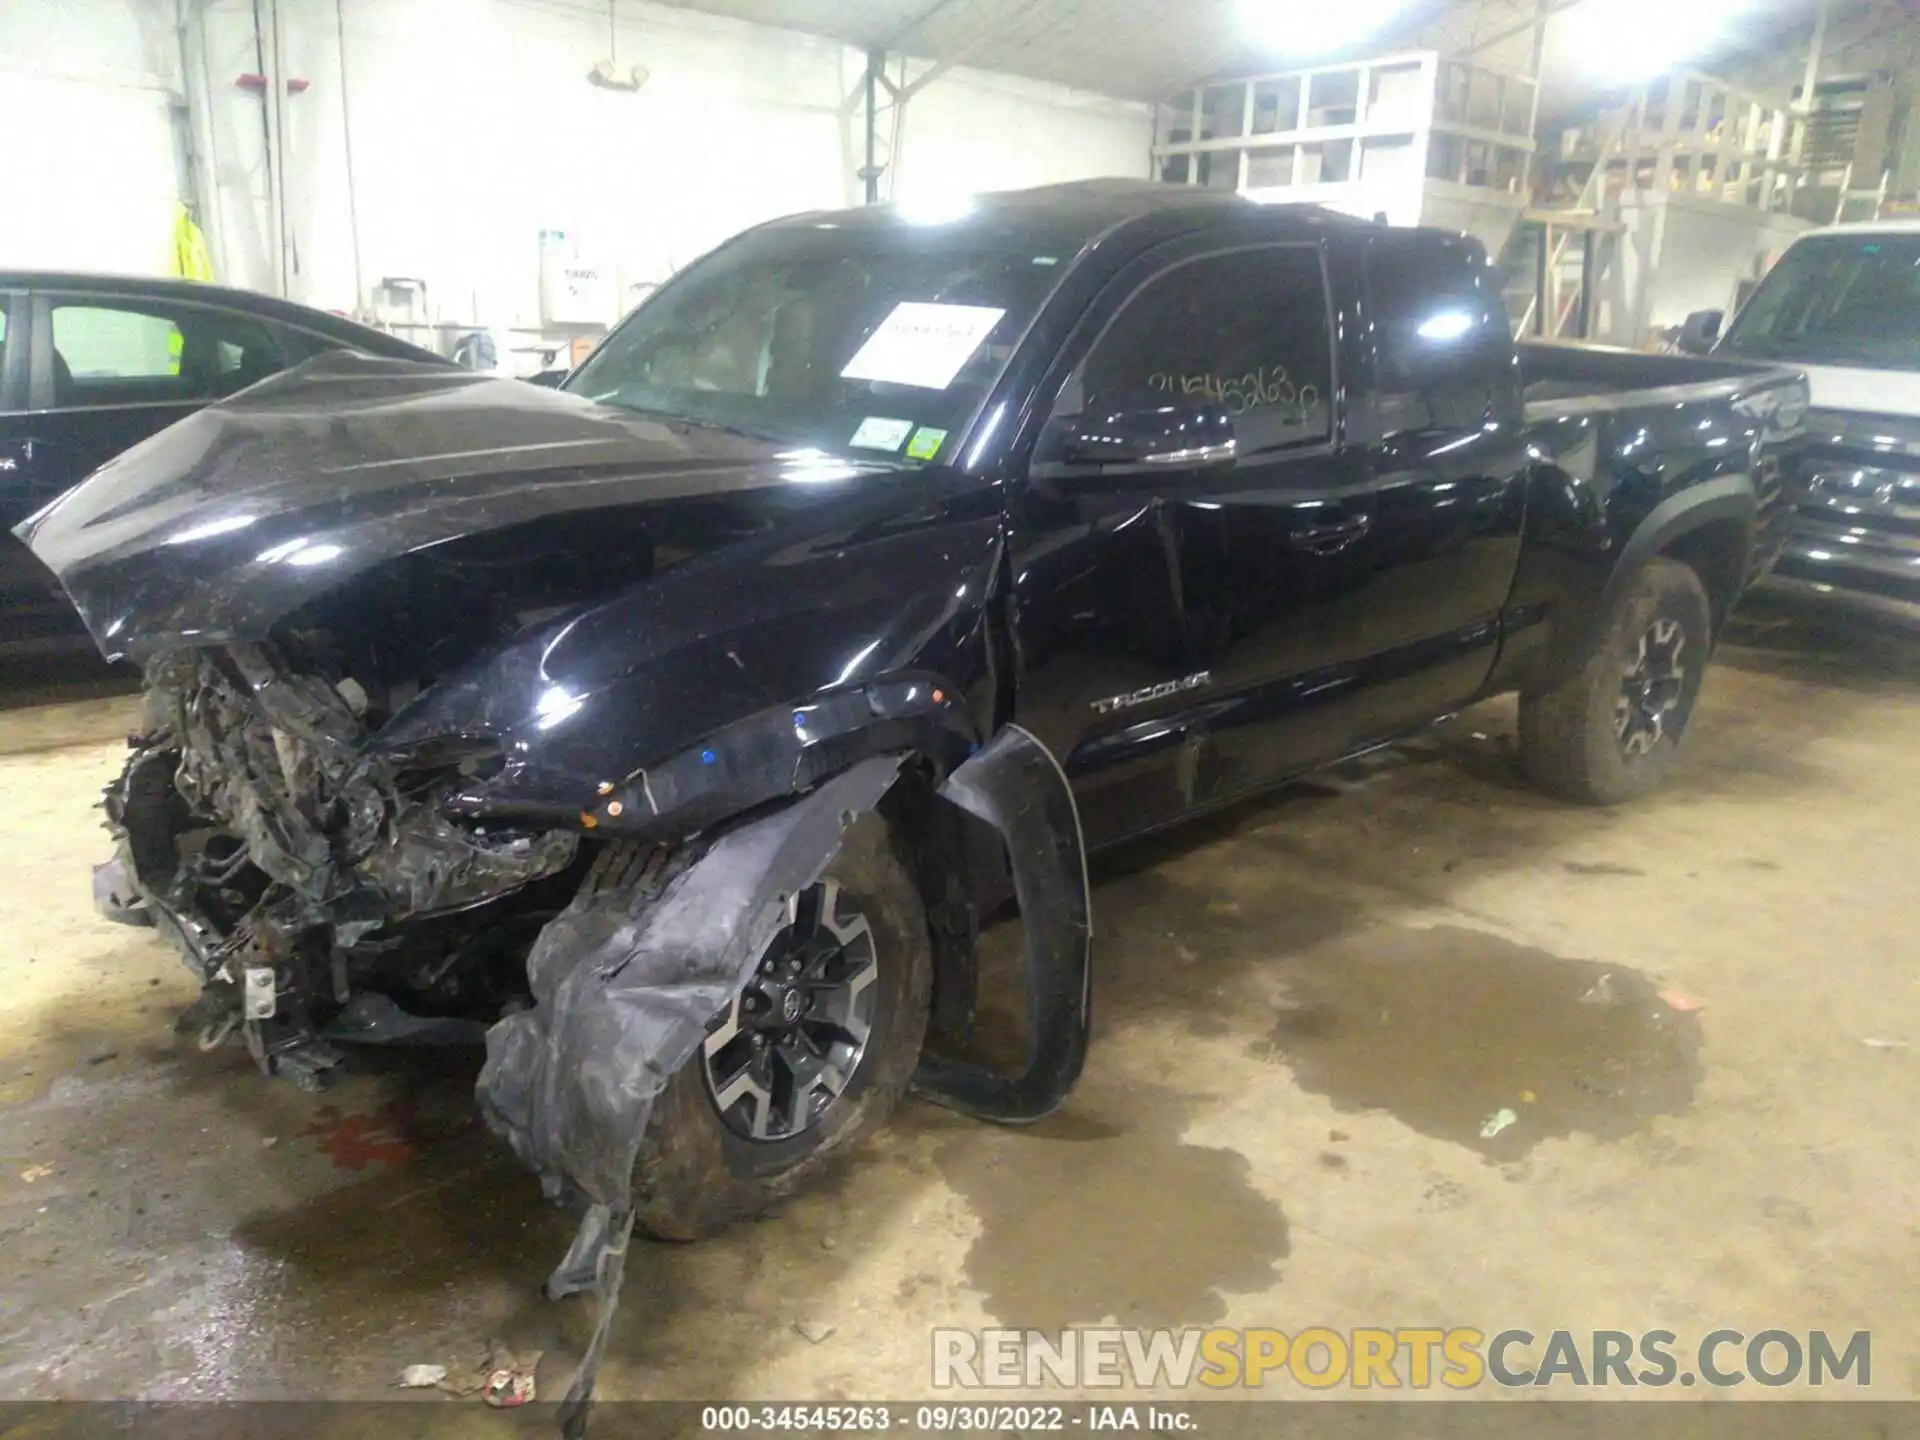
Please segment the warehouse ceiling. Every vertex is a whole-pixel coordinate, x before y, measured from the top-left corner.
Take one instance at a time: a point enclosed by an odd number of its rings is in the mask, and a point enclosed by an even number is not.
[[[864,48],[880,48],[1136,99],[1154,99],[1198,78],[1298,69],[1299,62],[1273,56],[1251,41],[1241,21],[1240,0],[830,0],[675,0],[690,8],[831,38]],[[1521,74],[1529,67],[1535,0],[1402,0],[1398,21],[1353,54],[1425,47],[1475,56],[1494,68]],[[1695,67],[1729,74],[1795,48],[1804,57],[1818,0],[1747,0],[1736,44],[1699,57]],[[1553,12],[1545,70],[1548,112],[1570,111],[1606,89],[1606,79],[1585,73],[1576,31],[1565,22],[1576,5],[1605,5],[1612,0],[1546,0]],[[1830,29],[1838,46],[1913,27],[1908,0],[1835,0]],[[1679,7],[1699,0],[1672,0]]]

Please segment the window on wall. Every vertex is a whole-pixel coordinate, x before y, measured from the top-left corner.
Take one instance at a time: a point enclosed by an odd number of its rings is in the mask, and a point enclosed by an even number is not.
[[[1095,346],[1081,369],[1075,400],[1132,402],[1163,397],[1212,401],[1234,415],[1241,454],[1327,440],[1331,432],[1332,352],[1326,286],[1318,249],[1299,245],[1258,247],[1199,258],[1165,271],[1134,294]]]
[[[281,369],[287,359],[269,329],[248,317],[199,306],[173,307],[103,298],[56,300],[51,308],[55,404],[62,406],[202,402],[220,399]]]

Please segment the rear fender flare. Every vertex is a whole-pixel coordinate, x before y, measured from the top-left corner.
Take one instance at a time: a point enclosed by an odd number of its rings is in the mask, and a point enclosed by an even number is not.
[[[1569,627],[1546,672],[1549,683],[1558,681],[1578,670],[1603,635],[1606,619],[1643,564],[1672,547],[1685,536],[1710,524],[1730,520],[1738,523],[1750,547],[1760,504],[1749,477],[1729,474],[1677,492],[1653,508],[1628,537],[1593,610],[1579,626]]]

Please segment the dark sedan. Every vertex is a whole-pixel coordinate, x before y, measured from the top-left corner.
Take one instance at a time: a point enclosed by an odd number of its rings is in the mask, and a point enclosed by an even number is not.
[[[181,280],[80,274],[0,271],[0,531],[7,531],[108,460],[199,408],[324,351],[353,350],[380,356],[447,363],[429,352],[349,319],[258,294]],[[9,534],[0,538],[0,674],[34,657],[73,657],[98,673],[97,652],[50,572]]]

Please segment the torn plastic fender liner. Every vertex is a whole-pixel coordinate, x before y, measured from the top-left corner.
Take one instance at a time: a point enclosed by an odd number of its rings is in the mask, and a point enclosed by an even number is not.
[[[541,931],[527,963],[536,1006],[498,1021],[487,1033],[487,1059],[476,1087],[482,1112],[555,1197],[570,1183],[590,1201],[622,1213],[629,1209],[632,1171],[654,1099],[701,1043],[707,1023],[743,988],[764,951],[786,922],[786,898],[814,883],[839,851],[845,829],[879,803],[896,779],[904,757],[887,755],[864,759],[780,810],[726,832],[657,894],[648,887],[586,891]]]
[[[937,793],[999,831],[1006,845],[1024,930],[1029,1023],[1028,1067],[1019,1077],[1006,1077],[974,1065],[936,1056],[923,1057],[914,1085],[930,1099],[983,1119],[1009,1124],[1040,1120],[1059,1105],[1080,1075],[1089,1041],[1091,1020],[1090,897],[1083,836],[1071,787],[1056,759],[1039,740],[1018,725],[1009,725],[949,777]]]

